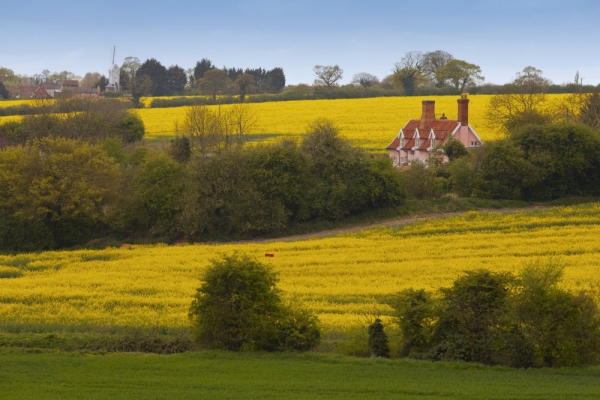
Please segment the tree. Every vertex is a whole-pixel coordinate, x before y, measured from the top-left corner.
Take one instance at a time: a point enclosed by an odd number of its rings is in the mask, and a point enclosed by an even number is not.
[[[252,93],[256,91],[255,81],[253,76],[249,74],[245,73],[238,76],[236,80],[233,82],[233,86],[239,95],[240,102],[244,102],[246,95]]]
[[[185,72],[182,68],[177,65],[173,65],[168,68],[167,72],[167,76],[166,93],[170,95],[182,93],[187,83],[187,76]]]
[[[436,355],[439,359],[486,363],[491,364],[494,360],[496,344],[502,331],[502,323],[508,313],[509,286],[511,277],[508,273],[495,273],[481,269],[473,271],[468,271],[461,277],[456,280],[451,288],[442,289],[444,311],[436,325],[433,339],[437,344],[438,351]]]
[[[448,157],[449,161],[453,161],[461,157],[465,157],[465,156],[469,155],[469,150],[467,150],[460,140],[451,137],[445,142],[443,146],[444,154]]]
[[[92,87],[97,87],[99,86],[101,91],[104,91],[106,87],[109,83],[109,80],[103,75],[101,76],[100,76],[98,80],[93,83]]]
[[[445,66],[448,62],[454,59],[453,55],[441,50],[437,50],[432,52],[428,52],[422,55],[421,60],[421,69],[424,76],[427,77],[430,83],[438,87],[444,86],[444,81],[440,81],[436,75],[437,71],[441,68]]]
[[[331,66],[326,66],[316,65],[313,70],[317,78],[314,82],[314,85],[319,86],[324,86],[329,89],[332,87],[337,86],[336,82],[342,79],[343,74],[343,70],[337,65]]]
[[[204,73],[203,78],[199,79],[198,84],[200,89],[203,94],[211,95],[213,97],[213,101],[216,102],[218,94],[228,92],[232,83],[230,79],[225,71],[220,69],[210,69]]]
[[[0,82],[0,99],[7,99],[10,97],[10,93],[6,88],[2,82]]]
[[[579,117],[580,121],[588,126],[597,130],[600,130],[600,95],[597,91],[593,93],[586,95],[584,100],[580,108],[579,112],[580,116]]]
[[[205,73],[210,70],[216,68],[209,59],[205,58],[202,58],[202,60],[197,62],[195,67],[194,70],[193,75],[196,81],[202,78],[203,78]]]
[[[14,85],[16,85],[16,77],[13,70],[0,66],[0,83],[4,83],[4,84],[9,86]]]
[[[219,260],[214,260],[203,276],[203,283],[197,290],[189,313],[196,341],[203,347],[233,351],[248,350],[262,350],[271,351],[287,349],[308,350],[316,345],[320,338],[315,317],[305,312],[295,312],[283,304],[276,286],[278,279],[275,273],[269,267],[246,256],[232,255]]]
[[[150,93],[154,96],[163,96],[167,94],[168,80],[168,73],[166,68],[159,62],[153,58],[151,59],[147,59],[139,68],[136,73],[136,77],[143,80],[145,76],[149,77],[152,83]]]
[[[466,61],[460,60],[452,59],[436,71],[436,78],[438,82],[444,82],[449,81],[456,90],[458,94],[462,93],[471,86],[473,86],[485,79],[481,74],[481,68],[475,64],[467,63]]]
[[[546,114],[545,108],[546,100],[545,91],[550,81],[542,76],[542,71],[528,65],[522,72],[518,73],[516,77],[511,83],[504,85],[503,89],[503,93],[492,96],[486,114],[486,120],[490,126],[507,135],[513,119],[525,113],[529,113]]]
[[[515,304],[515,325],[514,329],[528,346],[530,359],[526,366],[546,367],[583,365],[597,362],[600,357],[600,322],[597,304],[591,296],[584,292],[573,294],[558,287],[565,266],[556,260],[551,259],[546,261],[540,260],[527,264],[519,276],[519,290],[516,295]]]
[[[388,339],[386,334],[384,331],[384,327],[380,318],[376,318],[374,322],[368,327],[368,332],[369,338],[368,340],[369,348],[372,357],[390,357],[389,352]]]
[[[280,92],[285,87],[286,83],[285,75],[283,69],[277,67],[267,72],[268,91],[276,92]]]
[[[97,72],[96,72],[91,73],[89,72],[84,75],[83,79],[79,82],[79,86],[90,89],[95,87],[94,84],[99,80],[101,75]]]
[[[136,86],[137,76],[137,72],[141,66],[140,60],[136,57],[130,57],[125,58],[123,63],[120,68],[120,84],[124,90],[132,90],[132,88]]]
[[[370,87],[374,85],[379,84],[379,79],[375,76],[371,74],[362,72],[364,73],[359,73],[354,75],[351,83],[355,85],[359,85],[363,87]]]
[[[423,75],[422,70],[423,55],[421,52],[411,51],[406,54],[399,63],[396,63],[393,71],[392,80],[394,88],[403,89],[407,95],[412,95],[416,94],[417,90],[427,82],[427,78]]]
[[[10,217],[27,224],[44,226],[44,238],[30,238],[30,245],[35,248],[36,239],[40,242],[38,249],[69,246],[87,241],[91,231],[96,224],[107,220],[109,212],[114,209],[110,206],[117,199],[117,190],[121,175],[118,167],[113,159],[104,153],[100,146],[90,144],[80,141],[61,138],[45,138],[31,142],[26,146],[13,147],[0,152],[0,202],[4,210],[10,210]]]

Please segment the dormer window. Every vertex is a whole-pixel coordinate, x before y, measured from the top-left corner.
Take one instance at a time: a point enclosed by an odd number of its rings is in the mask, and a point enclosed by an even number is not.
[[[400,146],[401,148],[404,147],[405,144],[404,137],[403,135],[400,139]]]
[[[415,138],[415,147],[419,147],[420,146],[420,142],[419,139],[420,139],[418,135],[416,135]]]
[[[431,148],[435,147],[435,136],[432,136],[431,139],[431,146],[430,146]]]

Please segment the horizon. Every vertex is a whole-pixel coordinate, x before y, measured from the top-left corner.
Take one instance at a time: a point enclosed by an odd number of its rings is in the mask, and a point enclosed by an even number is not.
[[[208,58],[218,67],[284,69],[287,85],[314,82],[314,65],[338,65],[345,71],[341,84],[349,84],[354,74],[367,72],[381,79],[392,73],[393,66],[409,51],[446,51],[455,57],[480,66],[486,83],[502,84],[510,81],[528,65],[543,71],[543,75],[555,84],[571,83],[577,71],[585,84],[600,84],[600,55],[590,49],[585,37],[595,37],[600,31],[594,20],[600,10],[600,3],[589,0],[574,0],[567,4],[558,0],[463,1],[460,8],[448,1],[432,0],[426,3],[374,1],[367,5],[355,0],[318,2],[296,0],[282,3],[272,0],[230,0],[217,3],[182,1],[170,2],[168,8],[156,0],[147,1],[143,7],[130,1],[104,1],[106,14],[94,9],[87,18],[80,2],[69,0],[54,3],[49,11],[47,4],[36,1],[13,2],[4,6],[3,31],[17,34],[0,36],[0,44],[3,50],[0,65],[22,75],[35,75],[45,69],[58,72],[66,70],[82,77],[88,72],[98,72],[106,76],[111,65],[113,46],[116,46],[116,64],[120,65],[129,55],[144,60],[154,58],[167,67],[176,64],[185,69],[192,68],[203,58]]]

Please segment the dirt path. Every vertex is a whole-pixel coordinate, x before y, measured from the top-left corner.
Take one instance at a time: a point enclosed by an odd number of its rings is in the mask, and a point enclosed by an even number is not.
[[[308,239],[329,237],[344,233],[357,232],[363,230],[380,227],[396,227],[411,224],[421,220],[442,219],[463,214],[470,211],[458,211],[458,212],[419,214],[408,216],[404,216],[381,220],[374,222],[354,225],[333,229],[321,231],[275,238],[257,239],[229,242],[231,244],[256,243],[263,243],[304,240]],[[529,207],[494,209],[479,209],[471,211],[501,213],[503,214],[544,209],[549,206],[533,206]]]

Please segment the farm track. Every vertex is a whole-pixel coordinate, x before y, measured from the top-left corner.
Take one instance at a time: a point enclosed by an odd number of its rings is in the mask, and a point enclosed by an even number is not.
[[[487,208],[472,210],[452,212],[440,213],[416,214],[416,215],[396,217],[372,222],[359,224],[338,228],[302,234],[293,235],[276,238],[264,238],[218,243],[221,244],[267,243],[276,242],[285,242],[329,237],[341,234],[356,232],[375,228],[388,227],[397,227],[411,224],[425,220],[434,220],[448,218],[464,214],[471,211],[506,214],[528,211],[533,211],[548,208],[550,206],[531,206],[529,207],[507,208],[499,209]]]

